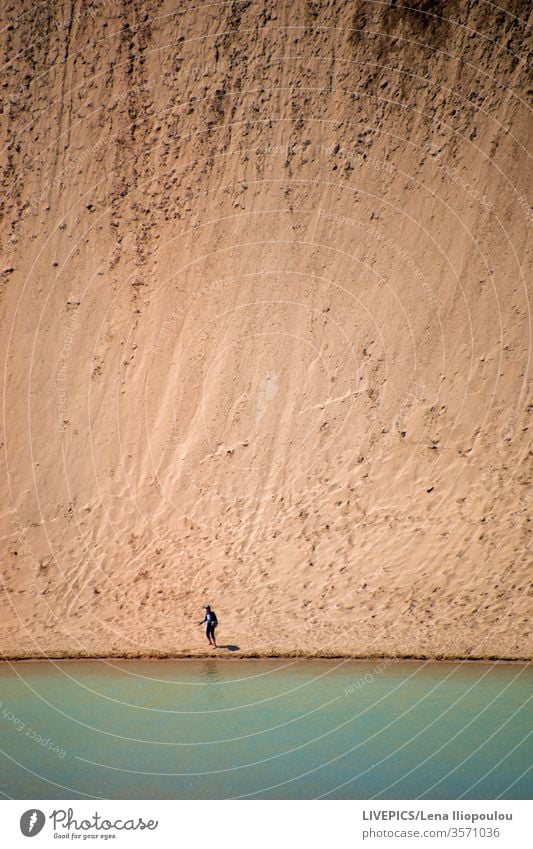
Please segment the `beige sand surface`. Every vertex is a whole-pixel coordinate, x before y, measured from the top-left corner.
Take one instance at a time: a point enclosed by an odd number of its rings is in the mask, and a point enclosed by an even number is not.
[[[528,2],[411,1],[407,4],[244,0],[201,5],[167,0],[97,0],[90,4],[9,0],[1,4],[2,74],[2,263],[0,267],[0,321],[3,400],[0,619],[0,652],[4,655],[175,654],[205,652],[201,606],[211,601],[220,619],[218,641],[250,653],[531,657],[531,300],[531,158]]]

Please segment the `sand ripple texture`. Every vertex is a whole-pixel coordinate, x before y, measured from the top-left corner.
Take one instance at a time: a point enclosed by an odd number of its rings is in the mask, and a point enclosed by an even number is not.
[[[159,0],[1,3],[2,115],[0,318],[3,393],[0,620],[0,650],[4,655],[163,654],[204,652],[208,645],[197,624],[205,601],[218,611],[220,645],[249,653],[531,657],[530,319],[531,223],[529,4],[425,0],[408,2],[223,2],[200,5]]]

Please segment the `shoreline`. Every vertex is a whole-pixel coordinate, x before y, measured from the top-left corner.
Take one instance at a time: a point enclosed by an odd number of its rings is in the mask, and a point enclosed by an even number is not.
[[[98,660],[147,661],[172,660],[189,661],[211,659],[235,661],[250,660],[337,660],[364,662],[385,661],[389,663],[402,662],[469,663],[503,663],[526,664],[532,663],[533,659],[528,657],[482,656],[464,656],[439,654],[431,655],[389,655],[380,653],[364,655],[348,653],[309,653],[296,651],[289,652],[229,651],[220,652],[194,651],[183,651],[185,652],[109,653],[96,654],[60,652],[36,655],[26,653],[0,654],[0,663],[47,661],[93,661]]]

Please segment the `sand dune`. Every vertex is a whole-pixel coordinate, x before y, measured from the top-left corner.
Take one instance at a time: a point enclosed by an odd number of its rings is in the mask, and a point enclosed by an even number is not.
[[[1,331],[3,372],[2,553],[0,648],[4,655],[203,652],[206,639],[195,623],[208,600],[220,619],[219,642],[248,652],[531,657],[530,242],[531,212],[528,3],[410,2],[409,7],[369,2],[233,2],[208,5],[102,0],[86,5],[3,3],[0,28],[3,46]]]

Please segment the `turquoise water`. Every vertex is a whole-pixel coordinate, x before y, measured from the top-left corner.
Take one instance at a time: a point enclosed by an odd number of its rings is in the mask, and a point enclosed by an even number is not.
[[[0,663],[0,790],[4,798],[53,799],[99,798],[122,799],[236,798],[431,799],[515,799],[532,798],[532,665],[279,660],[275,661],[216,660],[194,661],[108,661]]]

